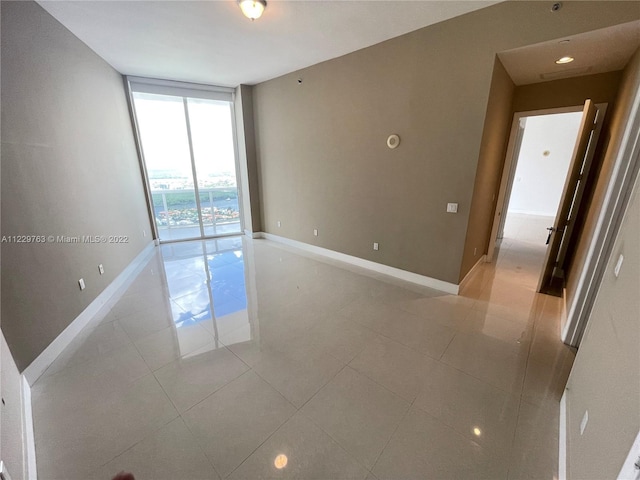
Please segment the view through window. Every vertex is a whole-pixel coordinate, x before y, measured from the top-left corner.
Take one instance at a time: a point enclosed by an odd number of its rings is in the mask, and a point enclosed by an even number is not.
[[[241,232],[240,213],[236,173],[232,105],[231,101],[135,91],[132,95],[153,206],[153,212],[160,240],[167,241],[217,236]]]

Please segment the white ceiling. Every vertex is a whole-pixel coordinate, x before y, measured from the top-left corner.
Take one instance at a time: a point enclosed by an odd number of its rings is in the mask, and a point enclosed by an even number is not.
[[[499,2],[495,1],[424,1],[327,1],[269,0],[263,17],[253,22],[244,17],[234,0],[202,1],[51,1],[40,0],[39,4],[117,70],[124,74],[229,86],[258,83],[383,41],[400,35]]]
[[[633,54],[640,46],[640,20],[546,42],[499,53],[498,56],[516,85],[524,85],[562,78],[620,70],[625,66]],[[569,64],[557,65],[554,61],[563,56],[572,56],[575,60]]]

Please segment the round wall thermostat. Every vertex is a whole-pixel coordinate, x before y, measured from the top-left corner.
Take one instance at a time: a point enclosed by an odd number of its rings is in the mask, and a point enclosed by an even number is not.
[[[394,149],[398,147],[400,142],[400,139],[398,135],[394,134],[393,134],[388,137],[387,141],[387,145],[390,149]]]

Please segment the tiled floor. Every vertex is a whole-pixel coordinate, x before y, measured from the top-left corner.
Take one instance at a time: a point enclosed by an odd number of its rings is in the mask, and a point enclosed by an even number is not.
[[[107,308],[34,385],[32,393],[39,479],[108,479],[121,470],[132,471],[138,480],[298,478],[303,479],[369,479],[522,478],[551,479],[557,476],[558,402],[574,356],[559,340],[560,299],[534,293],[542,251],[540,245],[505,239],[496,265],[482,264],[459,297],[379,277],[351,267],[309,256],[264,240],[228,239],[163,245],[121,297]]]
[[[523,214],[508,212],[504,227],[504,238],[532,244],[542,245],[545,243],[548,233],[547,228],[553,227],[555,218],[552,216],[547,216]]]

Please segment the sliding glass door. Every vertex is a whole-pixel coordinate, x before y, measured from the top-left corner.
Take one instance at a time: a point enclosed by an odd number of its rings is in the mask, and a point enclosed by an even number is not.
[[[233,130],[231,120],[230,103],[201,99],[188,98],[187,101],[193,153],[201,206],[204,235],[209,236],[240,232],[240,211],[236,178],[236,167]]]
[[[143,154],[149,192],[158,234],[161,241],[192,239],[241,233],[242,229],[237,181],[237,170],[231,93],[227,92],[177,89],[137,82],[130,82],[131,91],[139,137]]]

